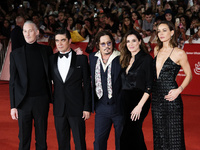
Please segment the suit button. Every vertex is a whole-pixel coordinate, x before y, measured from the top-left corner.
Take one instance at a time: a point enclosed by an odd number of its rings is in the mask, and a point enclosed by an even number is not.
[[[109,102],[107,102],[107,105],[109,105]]]

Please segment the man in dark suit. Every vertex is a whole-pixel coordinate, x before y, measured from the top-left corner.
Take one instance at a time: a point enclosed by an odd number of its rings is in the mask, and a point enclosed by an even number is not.
[[[76,150],[86,150],[85,133],[85,120],[89,119],[91,110],[91,84],[89,66],[87,56],[83,55],[78,55],[70,48],[71,40],[71,36],[68,30],[60,30],[55,33],[55,40],[56,46],[59,52],[54,55],[50,56],[51,74],[54,85],[53,100],[53,109],[55,121],[55,128],[56,128],[59,150],[70,150],[70,128],[72,131]]]
[[[23,28],[22,30],[25,20],[22,16],[17,16],[16,19],[16,25],[14,29],[12,30],[11,35],[12,51],[25,45],[26,43],[26,42],[23,35]]]
[[[9,84],[10,96],[11,112],[11,116],[13,120],[18,120],[19,128],[19,139],[20,141],[19,146],[19,150],[29,150],[30,148],[31,137],[32,129],[32,123],[34,119],[35,130],[36,150],[46,150],[47,148],[46,140],[47,122],[49,106],[49,103],[51,99],[51,90],[50,73],[48,59],[51,54],[52,54],[52,50],[50,46],[41,45],[36,42],[36,38],[39,33],[39,31],[34,23],[30,21],[26,21],[23,27],[23,34],[27,43],[22,47],[18,48],[11,52],[10,57],[10,80]]]
[[[98,51],[91,54],[89,56],[92,80],[92,102],[93,110],[95,109],[96,114],[95,117],[95,133],[94,150],[107,150],[107,142],[111,128],[113,123],[115,130],[115,145],[117,150],[119,150],[120,146],[120,136],[122,132],[124,119],[122,112],[121,103],[121,67],[119,62],[119,58],[120,52],[114,49],[115,42],[110,32],[102,31],[97,34],[96,39],[96,48]]]

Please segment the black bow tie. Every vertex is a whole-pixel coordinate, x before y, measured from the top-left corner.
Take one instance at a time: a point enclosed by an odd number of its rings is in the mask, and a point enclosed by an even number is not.
[[[61,59],[64,55],[67,59],[69,55],[69,54],[71,51],[70,52],[63,54],[59,53],[58,55]]]

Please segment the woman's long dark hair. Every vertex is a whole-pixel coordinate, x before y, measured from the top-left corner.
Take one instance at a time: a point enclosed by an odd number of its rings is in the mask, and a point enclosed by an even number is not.
[[[127,67],[129,64],[130,60],[132,56],[131,57],[131,53],[128,49],[126,45],[127,43],[127,37],[130,35],[135,35],[137,37],[138,41],[141,41],[140,48],[142,50],[147,53],[148,53],[147,47],[146,46],[142,38],[142,37],[137,31],[133,30],[129,30],[124,36],[121,43],[120,42],[119,49],[121,53],[120,58],[120,63],[122,67],[123,68]]]
[[[133,29],[133,25],[132,18],[128,17],[125,17],[123,20],[122,27],[122,31],[123,35],[125,35],[127,31],[132,30]],[[124,19],[129,19],[130,23],[127,27],[124,22],[126,20]]]
[[[171,32],[173,29],[174,33],[171,38],[169,44],[173,47],[177,47],[178,43],[177,45],[177,40],[175,31],[175,27],[172,22],[168,21],[162,21],[158,24],[157,28],[158,30],[159,25],[164,24],[166,24],[169,28]],[[163,42],[161,42],[159,38],[157,38],[157,42],[158,50],[160,50],[163,46]],[[157,31],[157,35],[158,37],[158,33]]]

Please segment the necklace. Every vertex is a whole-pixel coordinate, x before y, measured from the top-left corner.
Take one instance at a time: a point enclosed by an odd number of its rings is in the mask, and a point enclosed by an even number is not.
[[[104,64],[106,64],[108,61],[108,59],[102,59]]]

